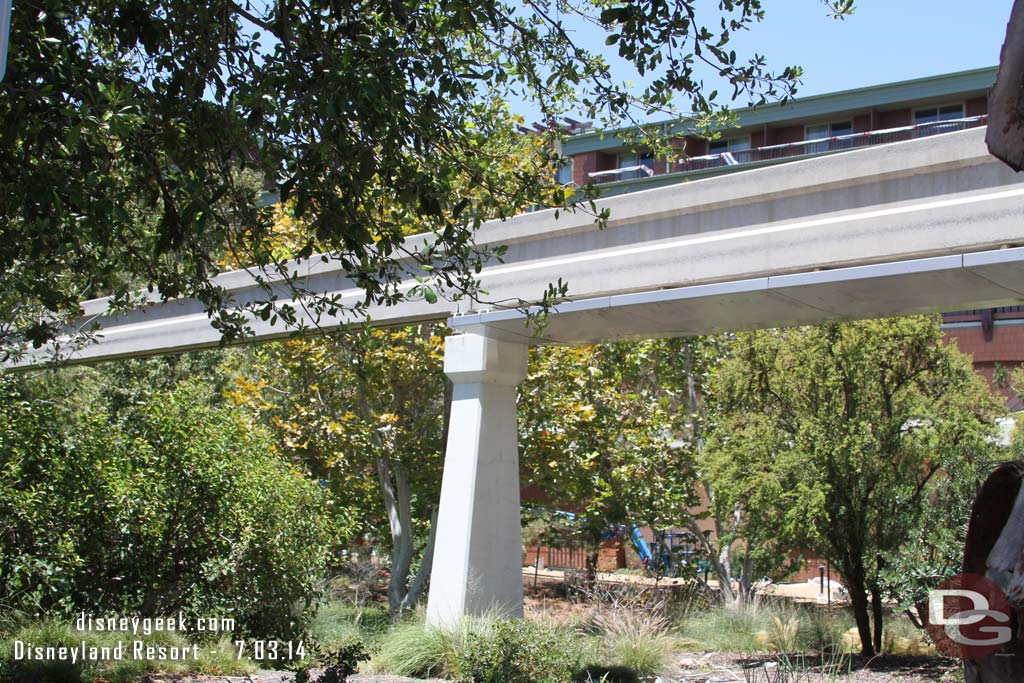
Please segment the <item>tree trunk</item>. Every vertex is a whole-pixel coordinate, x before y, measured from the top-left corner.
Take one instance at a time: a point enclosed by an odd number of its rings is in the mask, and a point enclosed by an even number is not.
[[[595,589],[597,582],[597,575],[600,550],[600,546],[596,545],[598,549],[588,553],[586,560],[586,584],[587,590],[592,591]]]
[[[731,608],[739,607],[741,599],[732,589],[731,549],[728,544],[723,544],[716,550],[692,517],[688,521],[689,529],[701,542],[719,582],[719,591],[725,606]],[[692,349],[687,344],[684,348],[684,367],[687,383],[686,404],[690,415],[694,416],[692,423],[692,436],[696,445],[698,460],[702,459],[704,448],[702,421],[705,414],[704,408],[698,396],[693,368],[693,358]],[[713,520],[716,540],[721,544],[723,525],[717,515]],[[709,502],[714,501],[714,491],[705,481],[704,485],[706,497]]]
[[[855,569],[844,571],[843,578],[849,592],[853,612],[862,648],[862,655],[866,657],[873,657],[875,653],[873,642],[867,593],[862,574]]]
[[[719,579],[720,591],[724,603],[726,607],[733,608],[737,607],[739,603],[738,595],[733,591],[732,584],[731,549],[726,543],[719,550],[718,556],[713,561],[714,566]]]
[[[387,512],[392,541],[391,554],[391,573],[387,590],[390,617],[395,620],[400,614],[404,591],[412,556],[412,529],[407,505],[403,506],[400,497],[399,489],[393,476],[392,465],[388,458],[380,456],[377,460],[378,476],[383,503]]]
[[[873,646],[876,653],[881,653],[883,650],[883,608],[881,593],[877,587],[871,588],[871,601],[873,625],[874,629],[873,638]]]
[[[731,584],[732,580],[730,550],[727,546],[717,550],[710,542],[699,527],[696,520],[691,517],[686,520],[687,527],[701,543],[719,583],[719,592],[725,606],[732,607],[736,605],[737,599]],[[716,530],[718,525],[716,519]]]
[[[376,460],[383,501],[387,511],[392,538],[391,571],[387,592],[390,618],[396,621],[405,610],[414,605],[422,590],[432,561],[434,530],[435,525],[433,521],[424,558],[413,584],[409,585],[409,577],[415,550],[411,511],[411,493],[407,474],[403,465],[384,457]]]
[[[387,515],[392,538],[392,546],[390,574],[387,591],[390,619],[397,620],[405,612],[414,607],[422,595],[429,581],[435,544],[437,520],[437,505],[433,509],[428,537],[420,565],[410,583],[410,576],[415,550],[415,540],[411,510],[411,489],[405,466],[399,461],[392,459],[388,453],[394,453],[376,433],[373,438],[373,447],[380,454],[376,461],[377,470],[382,499]],[[361,370],[362,364],[355,364],[358,378],[357,389],[361,417],[369,423],[374,419],[367,396],[367,381]],[[452,382],[445,380],[441,453],[446,452],[453,388]],[[420,331],[426,334],[425,329],[421,326]]]
[[[739,602],[742,604],[748,604],[752,601],[754,591],[753,586],[754,578],[753,574],[754,568],[753,558],[748,553],[744,558],[741,567],[741,572],[739,580]]]
[[[428,583],[431,571],[435,545],[438,511],[436,507],[432,513],[431,524],[427,544],[424,550],[422,560],[414,578],[402,600],[400,614],[404,613],[414,608],[423,594]]]
[[[1005,40],[1002,48],[999,68],[995,82],[990,92],[988,106],[988,126],[986,134],[986,143],[991,154],[1018,172],[1024,167],[1024,0],[1015,0],[1009,18]]]

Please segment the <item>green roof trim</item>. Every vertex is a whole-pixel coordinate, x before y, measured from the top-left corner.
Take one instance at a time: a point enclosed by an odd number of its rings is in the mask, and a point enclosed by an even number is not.
[[[799,98],[795,98],[784,104],[774,103],[735,110],[740,128],[778,124],[793,121],[805,121],[832,115],[869,109],[875,107],[888,107],[952,97],[984,94],[991,86],[995,78],[997,66],[976,69]],[[593,131],[566,138],[563,144],[563,153],[569,156],[577,154],[623,147],[624,143],[619,133],[636,127],[602,131]],[[649,124],[666,128],[668,132],[684,135],[694,132],[694,127],[683,120],[671,120]]]

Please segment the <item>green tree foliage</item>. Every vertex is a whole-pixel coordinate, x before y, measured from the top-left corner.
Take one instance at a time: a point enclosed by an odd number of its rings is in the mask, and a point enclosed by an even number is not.
[[[555,533],[579,532],[592,550],[609,527],[633,523],[654,528],[683,528],[692,533],[700,555],[710,562],[724,602],[732,606],[751,598],[756,577],[785,574],[785,561],[791,547],[779,530],[779,480],[753,476],[737,487],[737,470],[744,468],[751,458],[719,458],[718,451],[704,447],[709,420],[705,403],[714,373],[731,349],[729,337],[699,337],[565,349],[536,349],[520,403],[524,481],[538,484],[555,505],[582,513],[581,521],[566,528],[565,519],[556,519]]]
[[[992,424],[1001,407],[963,354],[943,342],[937,317],[913,317],[741,334],[730,358],[722,366],[715,384],[715,429],[713,450],[731,474],[733,492],[722,490],[730,478],[719,480],[719,493],[744,505],[744,515],[770,514],[769,522],[781,533],[832,561],[850,592],[863,652],[869,655],[881,649],[884,579],[892,560],[922,532],[929,523],[955,530],[966,518],[968,508],[952,508],[963,496],[944,501],[955,481],[972,487],[980,462],[991,454]],[[768,481],[767,499],[751,496],[749,487],[754,480]],[[949,510],[951,517],[941,520],[926,512],[933,507]]]
[[[327,558],[330,528],[324,515],[328,494],[276,457],[272,436],[236,409],[212,407],[209,394],[196,383],[187,382],[132,405],[123,419],[115,420],[101,406],[63,414],[49,401],[33,396],[22,381],[0,376],[0,587],[0,605],[29,614],[69,615],[77,611],[170,615],[180,610],[191,616],[234,616],[241,633],[284,638],[299,633],[317,595],[316,579]]]
[[[741,460],[719,459],[715,450],[707,448],[708,432],[713,425],[707,406],[716,372],[732,350],[733,338],[723,335],[666,340],[648,345],[645,355],[646,381],[655,385],[670,407],[668,428],[674,434],[677,456],[665,469],[667,474],[655,480],[660,514],[668,523],[689,529],[718,580],[718,590],[726,606],[738,606],[754,597],[754,580],[764,576],[783,576],[787,571],[785,560],[790,548],[778,530],[776,514],[777,483],[766,477],[748,478],[743,491],[737,490],[736,468],[742,468]],[[744,514],[744,505],[758,511],[756,515]]]
[[[1024,411],[1018,411],[1013,415],[1014,419],[1014,428],[1011,436],[1011,450],[1017,457],[1024,457]],[[1009,391],[1019,399],[1024,399],[1024,368],[1018,367],[1010,373],[1007,382]]]
[[[602,534],[612,527],[634,523],[658,524],[666,519],[658,515],[673,508],[658,497],[664,492],[657,483],[663,477],[670,476],[693,481],[679,467],[681,453],[672,445],[671,407],[660,388],[643,379],[649,371],[647,343],[570,347],[538,347],[531,350],[528,378],[521,385],[519,405],[522,484],[535,484],[548,496],[547,506],[578,513],[576,530],[589,552],[588,565],[594,571]]]
[[[388,593],[391,616],[395,618],[415,606],[425,587],[431,566],[434,523],[440,490],[448,409],[448,386],[442,372],[443,331],[434,324],[397,329],[354,331],[329,337],[265,345],[255,350],[248,361],[240,366],[229,399],[253,407],[277,434],[282,451],[314,476],[324,480],[358,523],[352,530],[356,534],[375,536],[385,527],[391,531],[384,545],[392,557]]]
[[[524,483],[537,484],[549,498],[549,505],[582,513],[573,525],[558,516],[545,529],[532,522],[526,530],[548,542],[577,533],[591,551],[592,563],[603,532],[623,524],[650,525],[653,529],[682,528],[691,532],[700,555],[710,561],[724,602],[732,606],[752,597],[754,580],[760,576],[785,574],[784,563],[790,547],[778,530],[778,482],[762,477],[748,478],[739,490],[735,470],[743,467],[744,459],[723,459],[705,446],[708,421],[705,403],[715,371],[730,351],[732,341],[726,337],[698,337],[572,348],[538,348],[532,353],[529,378],[523,383],[520,410]],[[757,514],[745,514],[737,498],[748,501]]]
[[[296,255],[330,254],[366,293],[366,302],[393,302],[409,295],[395,286],[420,264],[431,264],[429,289],[414,290],[416,295],[475,293],[475,270],[486,255],[473,246],[473,231],[485,217],[504,216],[532,205],[565,205],[566,196],[552,192],[556,128],[548,129],[530,154],[533,172],[509,174],[502,166],[516,133],[516,120],[500,102],[512,97],[534,102],[548,123],[569,108],[613,126],[658,112],[691,113],[706,124],[723,121],[720,97],[702,88],[700,68],[716,74],[738,96],[754,102],[790,95],[801,72],[795,66],[772,72],[761,55],[745,57],[727,47],[732,34],[754,25],[765,13],[759,0],[729,0],[708,16],[698,15],[693,0],[612,4],[596,0],[531,0],[522,5],[492,1],[369,0],[357,3],[299,0],[259,3],[242,0],[37,1],[13,11],[9,60],[0,100],[0,335],[5,351],[50,340],[79,315],[82,300],[109,293],[116,309],[133,305],[138,287],[157,288],[161,297],[192,296],[203,302],[229,340],[245,332],[244,317],[222,314],[227,293],[210,280],[223,267],[225,250],[298,286],[297,269],[285,268],[267,246],[274,210],[261,205],[251,180],[275,189],[308,225]],[[607,59],[574,42],[573,22],[587,22],[606,32],[606,44],[650,85],[632,92],[613,77]],[[257,315],[296,321],[296,307],[270,304],[276,293],[248,306]],[[411,223],[430,234],[426,242],[412,250],[404,237]],[[343,302],[311,298],[306,302],[314,314],[338,308]],[[848,3],[825,2],[834,13],[849,13]]]

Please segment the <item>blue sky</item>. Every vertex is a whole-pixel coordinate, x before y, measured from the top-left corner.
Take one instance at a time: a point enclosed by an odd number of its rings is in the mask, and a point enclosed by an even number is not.
[[[765,0],[766,19],[736,41],[737,46],[762,52],[775,65],[800,64],[805,73],[801,94],[810,95],[993,65],[997,64],[1013,0],[932,0],[915,2],[910,0],[858,0],[855,14],[840,21],[826,17],[824,6],[814,0]]]
[[[988,66],[997,65],[1012,0],[858,0],[855,14],[842,20],[831,19],[820,0],[763,0],[767,18],[747,31],[736,35],[730,46],[741,56],[757,52],[766,56],[769,66],[780,70],[787,65],[801,65],[805,73],[797,97],[817,94]],[[602,50],[615,66],[616,61],[595,30],[584,29],[578,35],[580,42],[593,51]],[[698,6],[705,11],[705,26],[716,27],[717,0],[698,0]],[[529,120],[537,118],[530,109],[519,103],[512,106]],[[618,67],[616,72],[622,81],[631,77],[626,69]],[[743,106],[747,102],[738,102],[733,106]]]

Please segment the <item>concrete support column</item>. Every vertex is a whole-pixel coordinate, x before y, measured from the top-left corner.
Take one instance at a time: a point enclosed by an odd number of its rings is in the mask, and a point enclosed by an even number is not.
[[[454,386],[426,621],[433,626],[456,622],[465,615],[477,615],[490,610],[499,610],[511,616],[522,616],[522,571],[517,434],[516,386],[526,377],[528,345],[502,341],[480,334],[464,334],[446,339],[444,369]]]

